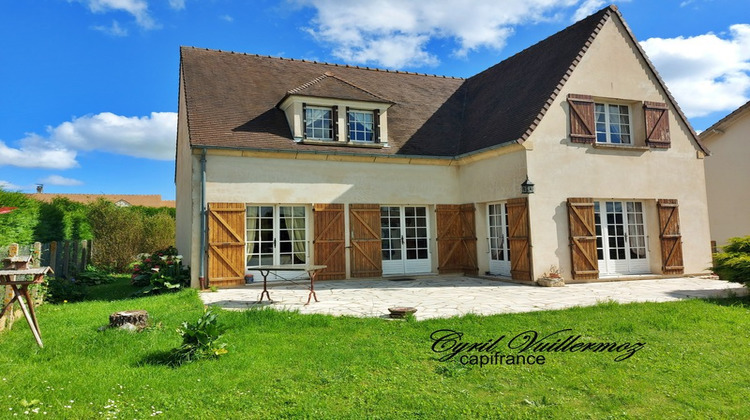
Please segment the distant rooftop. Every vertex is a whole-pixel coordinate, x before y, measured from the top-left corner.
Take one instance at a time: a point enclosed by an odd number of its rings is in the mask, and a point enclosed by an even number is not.
[[[161,195],[156,194],[150,195],[114,194],[71,194],[49,193],[34,193],[27,195],[31,198],[48,203],[57,198],[65,198],[73,202],[86,203],[91,203],[96,201],[101,198],[112,202],[121,207],[137,206],[154,207],[166,207],[175,208],[175,200],[162,200]]]

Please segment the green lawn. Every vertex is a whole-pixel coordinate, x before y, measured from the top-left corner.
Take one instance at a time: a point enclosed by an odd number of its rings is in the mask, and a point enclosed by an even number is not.
[[[559,311],[420,321],[396,321],[310,315],[273,311],[219,312],[219,320],[230,328],[224,337],[229,353],[217,359],[171,368],[159,363],[160,356],[181,342],[175,330],[182,321],[195,321],[204,310],[196,291],[130,300],[106,301],[106,296],[128,290],[107,284],[111,291],[98,294],[102,300],[60,305],[44,305],[37,310],[46,348],[38,349],[23,319],[9,332],[0,333],[0,418],[27,414],[69,418],[148,418],[155,414],[170,418],[461,418],[694,418],[750,418],[747,392],[750,387],[750,302],[747,298],[712,301],[697,300],[655,304],[610,304]],[[500,353],[517,354],[506,346],[511,337],[531,329],[545,335],[568,328],[584,342],[646,342],[645,346],[626,361],[614,362],[617,353],[545,352],[545,365],[463,365],[456,358],[442,363],[430,337],[434,330],[448,329],[464,333],[463,342],[486,342],[507,335],[496,347]],[[138,334],[115,330],[98,331],[111,313],[128,309],[147,309],[154,326]]]

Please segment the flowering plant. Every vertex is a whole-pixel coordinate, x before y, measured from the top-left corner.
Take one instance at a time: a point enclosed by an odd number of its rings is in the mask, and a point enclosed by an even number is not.
[[[137,261],[132,264],[131,284],[138,286],[144,286],[145,288],[141,293],[151,293],[155,294],[168,289],[178,289],[182,286],[186,286],[189,281],[189,269],[182,265],[182,255],[178,254],[177,249],[172,246],[164,250],[157,251],[152,254],[140,254]]]

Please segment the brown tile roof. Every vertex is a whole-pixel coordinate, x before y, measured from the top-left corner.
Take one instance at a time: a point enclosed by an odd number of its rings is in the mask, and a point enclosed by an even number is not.
[[[27,195],[31,198],[48,203],[57,198],[65,198],[73,202],[86,203],[91,203],[96,201],[101,198],[116,203],[122,201],[126,202],[132,206],[159,207],[175,207],[175,200],[162,200],[161,195],[141,195],[119,194],[69,194],[47,193],[33,193]]]
[[[615,6],[609,6],[467,80],[420,74],[226,52],[185,47],[181,47],[181,75],[185,94],[190,143],[194,147],[208,147],[299,151],[452,157],[515,141],[524,141],[533,130],[604,23],[613,16],[621,17]],[[290,93],[313,96],[374,101],[378,98],[393,103],[388,112],[389,148],[373,149],[343,148],[294,143],[284,112],[276,106]],[[684,122],[690,125],[672,100]]]
[[[287,95],[301,95],[310,97],[333,98],[358,101],[387,103],[392,102],[378,96],[367,91],[344,80],[330,72],[326,72],[325,74],[287,92]]]

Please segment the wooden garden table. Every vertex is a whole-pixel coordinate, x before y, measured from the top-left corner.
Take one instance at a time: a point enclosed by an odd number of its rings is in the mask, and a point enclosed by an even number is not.
[[[251,267],[251,270],[256,270],[260,272],[263,277],[263,290],[258,301],[262,301],[264,294],[272,303],[267,287],[267,277],[271,272],[286,271],[306,271],[310,278],[310,291],[306,305],[310,303],[311,298],[315,298],[315,302],[319,302],[316,295],[314,288],[315,277],[317,276],[318,272],[326,268],[326,265],[291,266],[289,265],[265,265],[267,266]],[[285,280],[285,279],[277,274],[277,276]]]
[[[14,302],[18,301],[21,308],[37,343],[41,347],[43,347],[39,326],[36,317],[34,309],[34,304],[28,290],[29,285],[44,283],[44,276],[53,270],[49,267],[42,267],[40,268],[10,269],[0,270],[0,285],[10,285],[14,295],[7,305],[5,305],[0,313],[0,319],[4,315],[7,310],[12,307]],[[16,276],[24,276],[31,275],[33,279],[27,280],[16,280]]]

